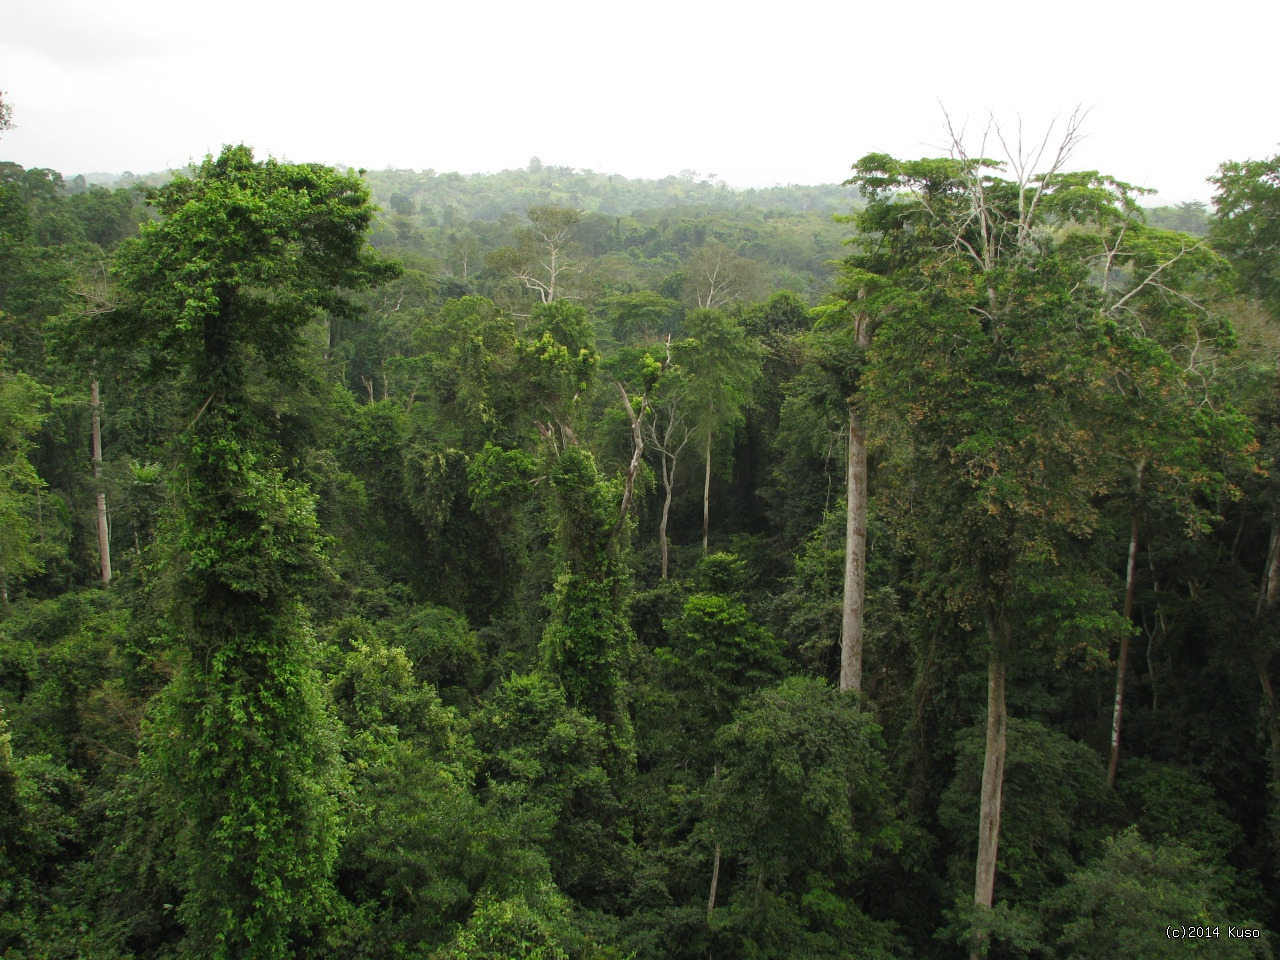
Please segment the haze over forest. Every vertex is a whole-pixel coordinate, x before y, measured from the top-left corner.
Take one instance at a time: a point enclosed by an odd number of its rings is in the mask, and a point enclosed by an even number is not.
[[[877,17],[844,20],[837,66],[830,21],[713,19],[700,8],[617,24],[618,48],[574,45],[586,9],[511,13],[481,53],[468,15],[372,8],[383,43],[350,54],[381,82],[366,117],[343,90],[298,97],[300,52],[341,54],[354,31],[312,17],[270,56],[287,26],[268,5],[255,32],[227,11],[120,19],[67,1],[19,13],[0,50],[21,68],[0,94],[0,956],[34,958],[418,958],[422,960],[812,960],[1274,957],[1280,916],[1280,161],[1246,124],[1174,125],[1163,100],[1115,125],[1109,101],[1041,123],[939,112],[908,135],[857,129],[889,114],[874,96],[877,56],[951,47]],[[719,86],[696,57],[680,83],[636,69],[623,54],[668,49],[672,25],[708,27]],[[1105,162],[1118,128],[1165,164],[1159,137],[1186,144],[1172,194],[1151,194],[1143,161]],[[834,123],[826,90],[857,68],[859,95]],[[107,69],[148,96],[84,96]],[[547,163],[524,145],[604,160],[590,169]],[[1086,42],[1094,28],[1071,19],[1056,40]],[[1118,61],[1115,89],[1151,78]],[[366,150],[381,170],[332,166]],[[1176,35],[1164,20],[1148,27],[1148,48]]]

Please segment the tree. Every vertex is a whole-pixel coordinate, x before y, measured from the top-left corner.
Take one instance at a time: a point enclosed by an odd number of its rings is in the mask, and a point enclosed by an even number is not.
[[[880,729],[868,712],[859,710],[855,699],[830,688],[823,680],[796,676],[748,696],[715,737],[715,748],[725,764],[716,784],[711,817],[728,854],[739,857],[754,875],[756,905],[767,883],[796,886],[810,872],[831,874],[839,867],[849,868],[865,861],[877,846],[893,847],[896,842],[896,827]]]
[[[487,261],[490,267],[519,281],[530,291],[537,294],[541,303],[549,304],[564,296],[564,275],[576,270],[567,256],[573,250],[572,233],[582,216],[572,208],[537,204],[528,209],[529,226],[516,232],[516,246],[499,248],[488,256]]]
[[[1225,485],[1221,464],[1239,456],[1251,440],[1241,417],[1224,400],[1216,368],[1220,356],[1234,344],[1231,325],[1205,305],[1221,294],[1230,268],[1205,242],[1190,235],[1146,227],[1130,209],[1087,231],[1078,230],[1064,244],[1084,261],[1097,263],[1100,277],[1097,293],[1099,319],[1108,324],[1107,387],[1101,390],[1100,426],[1114,475],[1112,483],[1126,493],[1129,534],[1111,736],[1109,783],[1114,783],[1118,768],[1125,692],[1143,514],[1148,505],[1162,501],[1173,503],[1191,531],[1207,526],[1199,500]]]
[[[164,781],[172,801],[185,896],[179,910],[194,950],[216,957],[284,957],[331,901],[330,873],[336,853],[335,758],[312,659],[310,630],[297,593],[319,558],[313,503],[307,491],[279,466],[263,417],[254,410],[250,385],[256,377],[300,382],[300,333],[324,312],[351,313],[341,288],[362,288],[395,272],[372,258],[364,240],[375,211],[359,178],[321,166],[254,161],[251,149],[237,145],[205,160],[192,178],[179,176],[151,196],[162,218],[120,249],[115,268],[123,299],[105,336],[113,344],[146,341],[167,366],[178,371],[186,426],[176,440],[180,474],[173,486],[181,512],[174,559],[178,591],[173,616],[182,626],[181,665],[151,726],[143,765]]]
[[[685,324],[691,336],[679,345],[673,356],[689,376],[687,398],[698,424],[697,433],[703,441],[705,469],[703,504],[703,552],[707,550],[709,538],[713,439],[720,430],[735,428],[742,420],[745,408],[750,405],[751,390],[761,371],[761,351],[735,320],[717,310],[699,310],[690,314]]]
[[[14,125],[12,121],[12,105],[4,99],[7,95],[4,91],[0,91],[0,131],[6,131],[12,129]]]
[[[871,154],[858,162],[854,179],[868,200],[863,229],[874,229],[885,253],[876,271],[889,281],[869,374],[873,404],[885,427],[909,438],[892,452],[899,472],[897,518],[942,605],[985,634],[988,700],[973,902],[980,916],[992,906],[1000,828],[1003,771],[1007,749],[1006,683],[1016,637],[1047,644],[1095,646],[1107,632],[1125,629],[1106,600],[1105,587],[1088,567],[1070,562],[1095,522],[1094,498],[1107,487],[1100,446],[1098,397],[1112,328],[1101,322],[1096,266],[1069,243],[1074,229],[1092,230],[1128,216],[1134,207],[1131,187],[1095,173],[1069,174],[1062,169],[1079,137],[1080,116],[1073,115],[1056,150],[1046,141],[1027,150],[1019,139],[1011,148],[994,124],[988,131],[1006,147],[1007,163],[969,154],[953,130],[951,157],[906,162]],[[975,922],[972,956],[985,955],[987,942],[981,918]],[[1043,619],[1044,609],[1059,611],[1052,620]]]
[[[1162,960],[1189,957],[1237,958],[1272,957],[1270,944],[1259,923],[1242,918],[1226,897],[1220,873],[1194,850],[1173,840],[1160,846],[1146,842],[1131,828],[1106,841],[1101,857],[1074,873],[1050,900],[1050,911],[1060,932],[1055,955],[1067,960],[1128,956]],[[1183,931],[1190,922],[1204,932],[1189,940],[1169,936],[1170,927]]]
[[[1274,322],[1280,314],[1280,155],[1265,160],[1224,163],[1212,181],[1219,189],[1213,200],[1216,212],[1211,235],[1216,246],[1236,267],[1240,291],[1259,300]],[[1276,673],[1280,658],[1280,632],[1274,627],[1280,611],[1280,510],[1280,491],[1272,490],[1270,543],[1256,606],[1255,619],[1254,664],[1263,693],[1270,741],[1272,791],[1276,807],[1273,843],[1280,845],[1280,698]],[[1280,383],[1280,367],[1275,378]]]
[[[701,310],[721,309],[739,300],[750,300],[761,283],[759,265],[735,252],[719,241],[709,241],[698,248],[690,259],[686,269],[685,291],[687,298]]]
[[[0,610],[9,604],[9,583],[41,569],[41,561],[35,540],[34,519],[38,498],[45,484],[28,458],[34,445],[33,438],[44,419],[48,391],[32,378],[0,366]]]
[[[634,293],[616,294],[601,301],[599,311],[604,322],[606,335],[619,347],[651,342],[661,337],[670,335],[680,308],[677,303],[650,291],[642,291]]]
[[[880,286],[873,270],[887,271],[889,265],[877,262],[875,246],[847,258],[834,302],[819,310],[819,322],[808,340],[813,356],[845,403],[847,420],[846,473],[846,527],[844,581],[841,609],[840,658],[840,689],[861,692],[862,684],[866,584],[868,496],[868,434],[857,391],[878,318],[867,302],[868,290]],[[877,224],[868,214],[864,229],[874,237]]]
[[[660,575],[664,579],[669,575],[669,547],[668,530],[676,473],[681,453],[696,433],[698,424],[687,400],[689,380],[680,367],[668,366],[656,386],[653,415],[645,424],[650,446],[659,454],[664,497],[659,525]]]

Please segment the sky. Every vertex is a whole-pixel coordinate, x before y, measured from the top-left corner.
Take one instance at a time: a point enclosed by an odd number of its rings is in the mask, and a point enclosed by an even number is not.
[[[377,169],[391,167],[472,173],[526,166],[530,161],[658,179],[688,169],[738,187],[839,182],[849,176],[851,163],[871,151],[912,158],[948,152],[948,116],[973,155],[993,120],[1012,139],[1021,124],[1025,143],[1057,139],[1073,110],[1085,110],[1084,139],[1068,163],[1160,191],[1153,203],[1211,199],[1207,180],[1223,161],[1268,157],[1280,152],[1274,47],[1280,26],[1280,5],[1260,0],[1186,4],[1140,0],[1079,0],[1068,5],[1021,2],[874,4],[837,0],[758,4],[665,0],[617,5],[578,0],[457,2],[226,0],[211,5],[135,0],[8,0],[0,31],[0,87],[16,127],[0,135],[0,160],[75,173],[148,173],[186,164],[231,143],[248,143],[260,156]]]

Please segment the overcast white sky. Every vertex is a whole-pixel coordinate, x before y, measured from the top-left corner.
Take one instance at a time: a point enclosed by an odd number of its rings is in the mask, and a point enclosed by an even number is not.
[[[233,141],[288,160],[470,172],[525,166],[535,154],[548,163],[656,179],[689,168],[742,187],[844,180],[854,159],[874,150],[911,158],[939,153],[946,139],[941,107],[979,132],[989,114],[1032,132],[1080,104],[1091,111],[1073,165],[1159,189],[1159,203],[1211,197],[1206,179],[1223,160],[1275,155],[1280,149],[1276,84],[1280,5],[1268,0],[1219,0],[1214,4],[1107,0],[899,4],[804,0],[764,4],[663,0],[614,6],[585,0],[457,2],[220,0],[216,5],[147,0],[8,0],[0,29],[0,84],[18,127],[0,137],[0,159],[64,172],[150,172],[184,164]]]

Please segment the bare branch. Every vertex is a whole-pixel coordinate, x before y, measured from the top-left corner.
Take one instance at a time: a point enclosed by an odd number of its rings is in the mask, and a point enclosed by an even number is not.
[[[1134,296],[1149,286],[1156,285],[1156,278],[1166,269],[1174,264],[1186,254],[1199,249],[1205,245],[1207,241],[1202,241],[1189,248],[1184,245],[1175,256],[1161,263],[1140,283],[1134,287],[1106,311],[1110,316],[1120,309]]]

